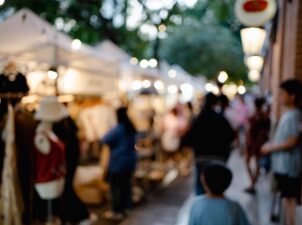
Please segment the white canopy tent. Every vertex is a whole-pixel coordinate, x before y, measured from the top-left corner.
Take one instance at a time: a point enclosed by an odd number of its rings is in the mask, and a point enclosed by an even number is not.
[[[128,54],[122,49],[110,40],[105,40],[95,47],[99,54],[106,55],[106,57],[110,58],[112,61],[120,63],[129,63],[130,58],[131,58],[129,54]]]
[[[133,66],[130,62],[131,60],[131,56],[118,46],[109,40],[105,40],[96,46],[96,50],[102,55],[106,55],[113,61],[119,65],[119,75],[120,79],[119,82],[119,86],[121,91],[127,91],[131,90],[131,88],[133,92],[136,89],[132,87],[132,84],[138,81],[142,81],[147,80],[153,82],[161,78],[162,76],[157,68],[141,68],[138,64]],[[140,89],[136,90],[136,91],[140,91]]]
[[[74,43],[72,39],[66,35],[56,30],[50,24],[43,20],[31,11],[27,9],[22,9],[14,15],[1,23],[0,24],[0,59],[2,62],[12,60],[25,63],[28,65],[34,65],[29,70],[34,70],[38,68],[42,65],[43,69],[46,67],[56,66],[57,67],[62,66],[66,69],[71,69],[77,72],[75,76],[79,76],[82,82],[74,84],[72,88],[68,90],[64,90],[64,85],[60,85],[61,92],[71,92],[76,93],[79,86],[81,90],[79,94],[83,94],[87,91],[91,94],[100,94],[116,88],[116,81],[118,73],[118,65],[109,58],[100,54],[91,47],[80,42]],[[99,79],[108,83],[102,87],[94,89],[82,87],[84,83],[91,83],[89,82],[83,82],[85,79],[94,80]],[[65,73],[60,77],[64,80]],[[90,76],[97,76],[93,78]],[[102,89],[106,87],[106,90]]]

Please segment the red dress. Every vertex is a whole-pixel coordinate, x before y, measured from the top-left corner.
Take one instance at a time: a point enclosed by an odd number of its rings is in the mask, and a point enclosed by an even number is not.
[[[65,145],[59,140],[53,140],[55,139],[49,136],[51,135],[45,135],[45,136],[48,140],[50,144],[50,151],[48,154],[44,154],[36,148],[35,149],[35,183],[43,183],[52,181],[65,177],[66,173]]]

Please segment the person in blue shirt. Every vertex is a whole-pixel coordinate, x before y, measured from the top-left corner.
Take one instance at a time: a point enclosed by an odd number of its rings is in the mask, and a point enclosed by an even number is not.
[[[283,200],[283,206],[285,214],[285,225],[295,225],[296,211],[297,204],[299,203],[301,196],[301,133],[300,129],[301,119],[301,112],[299,109],[302,97],[302,85],[300,81],[295,79],[291,79],[283,82],[280,86],[281,89],[279,98],[280,102],[283,107],[283,112],[279,122],[273,139],[264,145],[261,150],[262,154],[271,154],[272,168],[277,185],[277,188],[280,193]]]
[[[206,193],[196,198],[192,206],[190,214],[189,225],[250,225],[246,215],[240,205],[236,202],[229,199],[224,196],[224,193],[231,183],[232,178],[232,174],[230,170],[221,163],[211,163],[204,168],[201,178],[203,186],[205,189]]]
[[[121,220],[125,215],[127,210],[131,208],[131,201],[132,197],[131,190],[131,179],[133,174],[135,170],[137,158],[135,149],[136,135],[136,131],[134,126],[130,120],[127,114],[127,108],[122,107],[117,110],[117,119],[118,123],[116,127],[111,130],[102,138],[102,142],[104,146],[103,151],[108,152],[108,154],[103,154],[103,156],[106,155],[110,160],[100,159],[109,163],[103,163],[104,174],[106,175],[110,185],[111,201],[112,210],[105,212],[104,217],[108,219],[115,220]]]

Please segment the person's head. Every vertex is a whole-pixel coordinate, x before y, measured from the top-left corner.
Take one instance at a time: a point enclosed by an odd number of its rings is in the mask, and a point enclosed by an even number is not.
[[[259,97],[261,98],[256,98],[254,102],[254,104],[257,110],[262,110],[263,107],[266,101],[264,100],[266,99]]]
[[[221,105],[222,109],[226,109],[229,105],[229,100],[227,96],[223,94],[218,97],[219,98],[219,102]]]
[[[178,110],[176,106],[172,108],[170,112],[172,114],[176,116],[178,115]]]
[[[219,89],[221,91],[224,85],[223,83],[222,83],[217,80],[216,82],[217,86]]]
[[[215,94],[211,93],[209,93],[205,96],[203,108],[205,110],[211,109],[215,109],[214,108],[218,102],[218,98]]]
[[[230,185],[232,180],[232,173],[227,167],[220,163],[212,163],[208,165],[204,168],[204,169],[202,177],[201,177],[203,185],[204,186],[207,193],[215,195],[223,195],[223,194]]]
[[[129,118],[127,112],[127,108],[125,107],[122,107],[118,108],[116,113],[117,115],[117,120],[119,124],[122,124],[126,126],[127,132],[127,133],[132,134],[136,132],[135,128],[133,124]]]
[[[291,79],[285,81],[280,84],[280,90],[281,88],[280,94],[280,98],[281,104],[282,104],[286,106],[299,106],[300,102],[301,102],[302,92],[302,86],[301,81],[300,81],[296,79]]]

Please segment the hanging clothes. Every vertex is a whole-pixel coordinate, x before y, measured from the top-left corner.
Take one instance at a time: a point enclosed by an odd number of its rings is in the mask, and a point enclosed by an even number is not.
[[[50,152],[46,154],[42,153],[41,151],[36,148],[35,151],[35,158],[36,164],[35,175],[35,182],[36,184],[49,182],[52,181],[65,177],[66,173],[66,165],[65,152],[65,148],[64,144],[60,140],[55,138],[50,135],[42,133],[37,133],[36,138],[40,136],[45,138],[49,141],[50,145]],[[44,139],[39,138],[42,140]]]
[[[24,109],[15,109],[15,134],[17,154],[17,164],[18,178],[20,185],[22,195],[25,208],[22,218],[23,225],[28,225],[32,224],[33,216],[33,206],[34,184],[34,137],[37,124],[33,117],[32,113]]]
[[[78,165],[79,159],[80,154],[79,141],[77,137],[77,133],[78,129],[74,121],[69,117],[58,122],[53,125],[53,130],[60,140],[65,144],[66,162],[66,173],[64,191],[61,199],[60,216],[63,223],[68,223],[77,224],[82,221],[89,219],[89,213],[85,205],[79,198],[75,192],[73,185],[76,169]]]
[[[3,171],[2,178],[2,191],[1,195],[2,199],[2,211],[3,225],[22,225],[22,215],[24,207],[21,195],[20,186],[18,181],[17,166],[17,162],[15,138],[14,111],[12,105],[9,105],[8,110],[8,115],[6,124],[5,129],[3,135],[5,142],[5,154]]]

